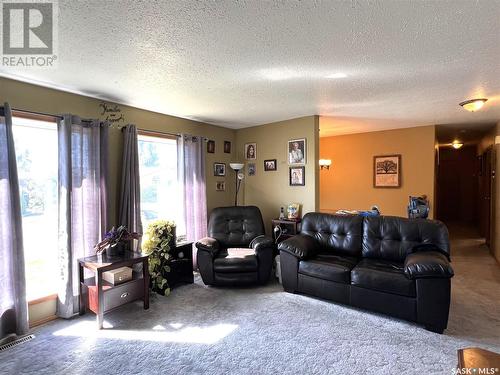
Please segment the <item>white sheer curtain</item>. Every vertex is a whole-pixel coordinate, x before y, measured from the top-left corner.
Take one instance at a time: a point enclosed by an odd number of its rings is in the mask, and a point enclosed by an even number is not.
[[[0,343],[7,336],[11,334],[21,335],[27,333],[29,328],[28,321],[26,294],[24,254],[23,246],[22,221],[16,160],[12,130],[12,118],[10,106],[6,104],[0,108]]]
[[[81,120],[78,116],[64,115],[62,120],[58,122],[59,183],[58,187],[59,201],[59,247],[58,252],[59,258],[60,280],[58,287],[58,296],[57,313],[59,317],[68,318],[78,312],[78,298],[79,288],[77,259],[94,254],[93,246],[100,241],[103,232],[107,226],[107,182],[108,124],[102,123],[96,120]]]
[[[207,235],[207,209],[206,192],[205,169],[205,143],[203,137],[188,135],[182,135],[178,140],[178,162],[179,180],[182,186],[184,207],[183,211],[186,228],[186,236],[188,241],[196,241]],[[193,263],[196,268],[196,255],[193,251]]]

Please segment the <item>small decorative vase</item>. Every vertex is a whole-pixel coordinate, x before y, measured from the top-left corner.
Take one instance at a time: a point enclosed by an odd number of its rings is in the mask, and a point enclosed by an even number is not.
[[[107,248],[106,252],[109,257],[114,257],[123,256],[125,252],[126,248],[126,244],[122,242],[118,242],[118,243],[112,245]]]

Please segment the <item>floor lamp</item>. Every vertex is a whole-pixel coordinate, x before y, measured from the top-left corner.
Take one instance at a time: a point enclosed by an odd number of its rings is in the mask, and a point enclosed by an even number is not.
[[[236,189],[235,194],[235,206],[239,205],[238,204],[238,194],[241,183],[244,177],[244,174],[239,172],[242,168],[243,170],[244,164],[242,163],[229,163],[230,167],[235,171],[235,185]]]

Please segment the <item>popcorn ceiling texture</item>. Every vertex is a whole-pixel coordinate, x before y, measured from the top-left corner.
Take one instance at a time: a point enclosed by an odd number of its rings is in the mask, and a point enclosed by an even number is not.
[[[176,288],[170,297],[154,298],[148,311],[144,311],[139,302],[121,308],[105,316],[105,321],[112,325],[112,329],[96,331],[94,315],[90,314],[67,321],[55,321],[35,330],[36,339],[0,353],[0,374],[15,374],[245,374],[451,374],[457,363],[456,349],[475,346],[500,352],[500,313],[498,298],[500,269],[479,240],[463,238],[452,242],[452,257],[456,275],[453,281],[449,327],[441,336],[411,323],[304,296],[285,293],[277,282],[258,288],[213,288],[204,286],[199,277],[195,284]]]
[[[361,131],[435,124],[493,121],[500,119],[500,106],[492,99],[500,94],[500,34],[498,30],[500,15],[500,0],[474,1],[467,0],[426,2],[418,1],[204,1],[180,0],[158,1],[83,1],[59,0],[58,67],[54,69],[23,69],[0,66],[0,74],[159,112],[229,127],[238,128],[316,114],[341,119],[355,119],[363,122],[349,126]],[[486,96],[492,98],[481,112],[470,114],[459,107],[457,103],[474,96]],[[326,76],[345,72],[346,78],[329,80]],[[325,132],[336,124],[324,123]],[[342,133],[341,129],[329,135]]]

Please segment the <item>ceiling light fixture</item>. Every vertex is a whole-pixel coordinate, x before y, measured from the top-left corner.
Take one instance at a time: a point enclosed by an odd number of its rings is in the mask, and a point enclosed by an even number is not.
[[[474,112],[480,110],[484,105],[488,99],[484,98],[480,98],[476,99],[473,99],[464,101],[458,104],[461,106],[466,110],[472,112]]]
[[[453,148],[458,150],[459,149],[463,146],[463,143],[457,140],[454,140],[451,145]]]
[[[339,72],[338,73],[334,73],[327,76],[326,78],[336,79],[345,78],[347,77],[347,74]]]

